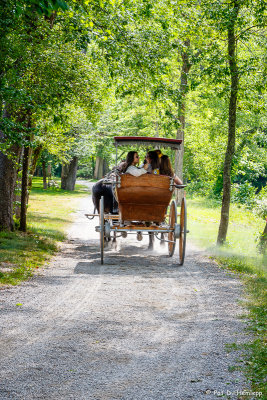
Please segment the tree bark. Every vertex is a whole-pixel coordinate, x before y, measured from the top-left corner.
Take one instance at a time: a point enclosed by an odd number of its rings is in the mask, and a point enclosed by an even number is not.
[[[16,172],[16,177],[17,175],[16,182],[14,193],[14,199],[15,203],[14,210],[14,214],[17,220],[20,220],[21,212],[21,176],[20,172],[22,171],[22,162],[23,158],[24,148],[22,147],[19,160],[18,162],[18,166]]]
[[[32,186],[32,182],[33,178],[36,168],[37,162],[41,152],[42,148],[42,146],[39,146],[35,148],[32,155],[32,158],[30,166],[29,175],[29,180],[28,185],[29,191],[31,190]]]
[[[0,230],[4,230],[13,231],[14,229],[13,213],[14,193],[16,183],[17,175],[17,170],[16,166],[20,156],[21,151],[21,147],[17,145],[13,145],[9,150],[9,157],[1,152],[0,153]],[[0,132],[0,141],[3,137]]]
[[[233,159],[235,151],[236,121],[237,98],[238,92],[238,69],[236,57],[236,47],[235,28],[235,24],[239,8],[237,0],[234,0],[234,12],[228,28],[228,56],[231,79],[231,88],[229,105],[228,124],[228,141],[225,156],[223,176],[223,194],[221,212],[221,216],[217,240],[217,245],[222,245],[226,240],[229,221],[230,200],[231,192],[231,172]]]
[[[78,157],[74,156],[69,164],[63,164],[62,168],[61,181],[61,189],[73,191],[75,189],[75,185],[77,173],[78,161]]]
[[[184,146],[184,142],[185,120],[186,98],[186,94],[188,90],[188,76],[190,69],[192,65],[189,60],[189,54],[190,40],[188,39],[184,41],[185,49],[181,52],[182,59],[182,63],[180,85],[179,91],[180,95],[180,98],[178,102],[178,114],[177,118],[179,123],[179,126],[177,130],[176,139],[182,139],[180,150],[177,150],[175,154],[175,173],[180,177],[178,178],[183,179],[183,168]],[[183,195],[183,190],[179,189],[180,190],[176,190],[176,201],[180,206]]]
[[[96,159],[94,174],[94,179],[96,179],[98,180],[103,178],[104,172],[104,159],[101,157],[97,156]]]

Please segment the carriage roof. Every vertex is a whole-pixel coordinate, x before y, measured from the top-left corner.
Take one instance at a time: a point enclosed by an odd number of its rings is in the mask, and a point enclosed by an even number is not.
[[[164,138],[152,137],[130,136],[116,136],[114,137],[115,145],[116,147],[121,146],[130,146],[128,145],[145,146],[164,147],[164,148],[168,147],[176,150],[180,149],[180,144],[181,146],[182,140],[180,139],[176,139]]]

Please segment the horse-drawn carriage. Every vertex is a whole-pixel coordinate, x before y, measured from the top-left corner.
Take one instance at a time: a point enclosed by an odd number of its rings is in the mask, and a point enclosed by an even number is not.
[[[179,256],[178,265],[184,264],[187,228],[186,223],[186,202],[185,197],[182,198],[179,215],[177,212],[177,206],[176,201],[172,199],[175,188],[182,189],[186,185],[175,185],[173,176],[146,174],[138,177],[128,174],[121,174],[115,168],[115,172],[104,180],[104,185],[111,185],[118,205],[118,214],[106,213],[104,205],[104,196],[100,197],[99,218],[100,224],[95,228],[100,234],[100,246],[101,264],[103,264],[104,258],[104,246],[105,240],[118,237],[125,237],[131,233],[137,234],[137,239],[142,240],[143,235],[148,235],[153,236],[163,242],[167,242],[169,255],[171,257],[173,256],[177,239],[179,242]],[[118,146],[143,146],[147,147],[152,146],[156,148],[168,147],[177,150],[180,148],[181,140],[163,138],[141,137],[114,137],[116,150],[116,166]],[[88,218],[92,215],[87,214]]]

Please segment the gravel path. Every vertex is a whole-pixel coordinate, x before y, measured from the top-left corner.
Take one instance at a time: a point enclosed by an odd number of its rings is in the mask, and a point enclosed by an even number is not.
[[[98,234],[94,232],[95,221],[87,221],[83,214],[92,210],[92,202],[87,198],[82,201],[74,223],[69,232],[69,240],[62,245],[61,251],[39,275],[18,287],[0,290],[1,302],[1,331],[0,352],[1,362],[0,399],[54,399],[86,399],[131,399],[135,400],[196,399],[239,398],[238,391],[245,387],[244,378],[239,371],[230,372],[236,364],[237,352],[227,352],[226,343],[243,342],[245,338],[243,331],[244,325],[238,317],[242,310],[237,302],[241,295],[242,286],[236,278],[222,270],[192,247],[188,248],[186,261],[183,267],[175,266],[175,254],[172,259],[166,256],[167,250],[159,246],[155,252],[147,252],[148,238],[138,243],[134,238],[121,239],[116,248],[106,248],[104,267],[100,265]]]

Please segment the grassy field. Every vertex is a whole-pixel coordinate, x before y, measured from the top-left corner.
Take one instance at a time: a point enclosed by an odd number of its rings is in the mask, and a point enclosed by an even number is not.
[[[65,239],[65,233],[67,228],[72,221],[72,212],[76,209],[81,197],[88,194],[88,190],[81,186],[77,185],[75,191],[64,191],[58,188],[49,188],[45,190],[42,187],[42,178],[34,178],[32,192],[31,190],[27,219],[28,231],[26,234],[21,232],[0,232],[0,284],[18,284],[21,280],[25,280],[32,275],[34,271],[43,265],[57,249],[57,243]]]
[[[196,198],[192,199],[188,198],[188,223],[190,232],[189,235],[190,239],[200,247],[206,249],[211,255],[215,255],[221,258],[226,257],[235,257],[247,263],[251,268],[251,272],[262,274],[266,273],[266,261],[258,251],[257,245],[260,233],[263,232],[265,221],[244,208],[234,204],[231,205],[230,212],[230,220],[227,238],[227,243],[221,248],[216,247],[216,242],[220,218],[220,203],[212,199]]]
[[[257,245],[260,233],[263,232],[265,221],[256,216],[250,211],[236,205],[231,205],[230,220],[227,243],[220,248],[216,247],[216,242],[220,217],[220,203],[210,199],[197,198],[187,200],[188,206],[188,226],[190,239],[214,258],[221,267],[229,269],[233,272],[239,274],[244,283],[244,293],[245,299],[243,303],[248,312],[244,317],[248,320],[248,332],[253,333],[254,339],[247,343],[246,345],[238,346],[234,343],[229,345],[229,348],[235,349],[237,348],[243,352],[243,357],[240,364],[235,367],[243,369],[246,375],[253,391],[262,393],[261,398],[267,398],[266,378],[267,374],[266,363],[267,356],[266,349],[266,328],[267,312],[266,279],[267,257],[259,253]]]

